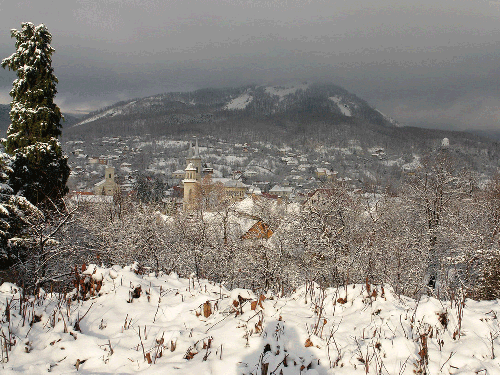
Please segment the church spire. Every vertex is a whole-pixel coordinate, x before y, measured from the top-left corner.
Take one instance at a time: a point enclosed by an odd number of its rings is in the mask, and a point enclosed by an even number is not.
[[[199,152],[198,139],[196,138],[195,144],[194,155],[195,157],[199,157]]]

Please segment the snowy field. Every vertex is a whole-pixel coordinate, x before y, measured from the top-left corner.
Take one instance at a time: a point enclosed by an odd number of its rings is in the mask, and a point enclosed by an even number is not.
[[[323,290],[312,284],[299,288],[292,296],[258,295],[243,289],[228,290],[205,280],[183,279],[173,274],[159,277],[136,274],[132,267],[107,269],[91,266],[81,274],[80,287],[89,290],[85,301],[70,300],[75,293],[65,296],[42,292],[38,298],[31,297],[21,304],[19,290],[15,285],[5,283],[0,287],[1,349],[1,374],[40,373],[126,374],[131,373],[166,374],[373,374],[490,374],[500,374],[499,301],[463,301],[452,304],[425,297],[418,301],[394,295],[389,286],[357,285]]]

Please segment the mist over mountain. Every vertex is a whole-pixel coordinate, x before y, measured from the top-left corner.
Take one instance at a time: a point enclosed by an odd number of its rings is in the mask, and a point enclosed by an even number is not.
[[[479,130],[468,130],[466,131],[477,135],[478,135],[482,137],[486,137],[492,139],[496,141],[500,141],[500,130],[486,129],[482,130],[478,129]]]

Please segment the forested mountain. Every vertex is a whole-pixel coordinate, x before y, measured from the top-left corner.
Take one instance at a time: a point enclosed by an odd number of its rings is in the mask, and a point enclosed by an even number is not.
[[[91,141],[102,136],[132,136],[149,134],[154,137],[162,136],[183,138],[194,135],[202,138],[211,137],[237,143],[265,141],[280,146],[285,145],[305,154],[321,146],[342,148],[354,146],[366,151],[372,148],[384,148],[385,153],[395,159],[399,157],[411,161],[414,154],[423,155],[441,146],[442,138],[448,138],[459,158],[466,161],[470,166],[491,171],[496,169],[500,155],[500,148],[497,142],[470,133],[407,127],[402,127],[394,120],[373,108],[366,102],[341,87],[331,84],[303,84],[279,86],[251,86],[221,89],[204,89],[191,92],[168,93],[119,103],[92,113],[74,126],[65,130],[64,135],[66,139]]]
[[[148,133],[162,135],[168,134],[175,135],[186,133],[220,134],[259,133],[264,130],[268,133],[281,137],[285,134],[303,134],[319,126],[321,131],[335,133],[335,127],[358,125],[365,125],[390,128],[395,126],[395,122],[369,106],[366,102],[338,86],[327,84],[301,84],[295,85],[267,87],[261,86],[221,89],[205,89],[183,93],[169,93],[127,102],[121,102],[91,114],[77,125],[71,132],[92,133],[100,135],[109,134],[131,135]]]

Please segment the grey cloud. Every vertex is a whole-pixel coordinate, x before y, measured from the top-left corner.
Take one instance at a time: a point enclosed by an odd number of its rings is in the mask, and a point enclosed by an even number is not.
[[[0,2],[0,57],[6,57],[13,52],[13,41],[9,37],[9,28],[19,28],[22,21],[46,24],[53,35],[55,48],[54,67],[60,81],[58,99],[63,110],[93,109],[120,100],[175,90],[184,90],[212,86],[229,86],[255,83],[260,84],[291,80],[328,80],[341,85],[402,122],[446,124],[457,127],[474,126],[500,126],[500,112],[495,100],[500,99],[499,84],[500,56],[498,17],[500,13],[500,2],[490,1],[451,0],[402,2],[390,0],[368,1],[273,0],[151,0],[49,1],[21,0],[17,2]],[[0,101],[7,102],[13,74],[0,69]],[[475,103],[472,109],[467,105]]]

